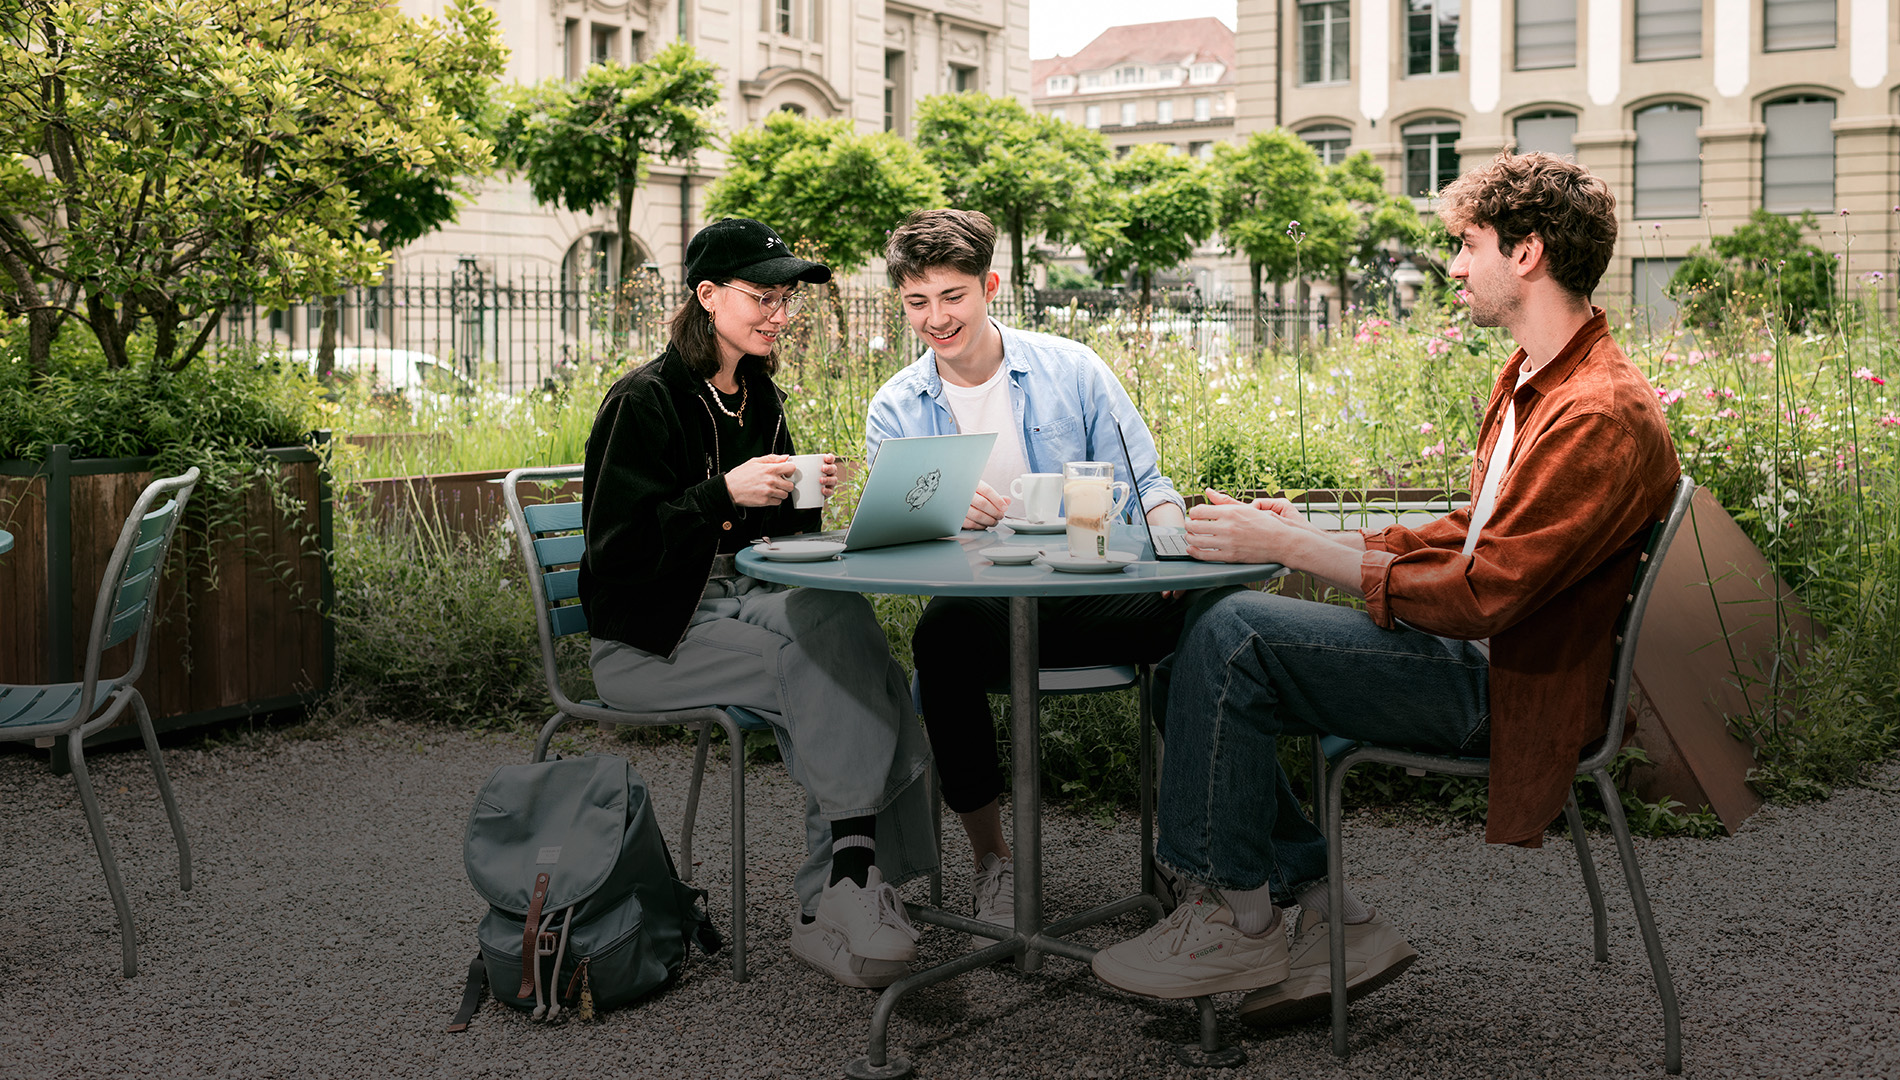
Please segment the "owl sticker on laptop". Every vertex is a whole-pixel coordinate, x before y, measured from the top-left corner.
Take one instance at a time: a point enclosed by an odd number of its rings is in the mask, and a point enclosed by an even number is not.
[[[938,490],[941,477],[941,469],[934,469],[918,478],[915,485],[905,496],[905,502],[913,512],[920,510],[928,503]]]

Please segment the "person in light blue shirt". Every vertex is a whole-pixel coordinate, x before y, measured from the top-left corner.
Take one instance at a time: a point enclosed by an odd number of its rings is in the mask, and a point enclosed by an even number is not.
[[[941,209],[915,213],[891,236],[885,257],[906,316],[927,350],[918,360],[889,379],[874,396],[867,419],[867,462],[886,438],[994,431],[999,434],[964,523],[964,529],[990,529],[1009,512],[1011,480],[1026,472],[1060,473],[1069,461],[1109,462],[1132,489],[1131,501],[1153,526],[1184,527],[1184,500],[1158,466],[1154,438],[1115,375],[1090,347],[1063,338],[1001,326],[987,312],[1001,285],[991,266],[997,233],[988,216],[972,211]],[[1013,924],[1013,859],[1002,829],[998,799],[1004,788],[996,731],[984,689],[1005,682],[1009,665],[1007,601],[991,598],[935,597],[927,606],[912,637],[923,712],[947,803],[959,815],[975,857],[972,910],[982,922]],[[1186,601],[1176,594],[1147,594],[1046,599],[1040,605],[1040,656],[1045,667],[1155,662],[1171,652],[1181,629]],[[1127,476],[1116,425],[1125,438],[1136,476]]]

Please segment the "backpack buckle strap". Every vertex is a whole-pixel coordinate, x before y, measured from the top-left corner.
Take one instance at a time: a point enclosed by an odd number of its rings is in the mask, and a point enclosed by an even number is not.
[[[521,981],[515,997],[524,999],[536,993],[538,978],[537,940],[540,931],[541,911],[549,889],[550,875],[545,871],[536,876],[526,917],[522,950]]]

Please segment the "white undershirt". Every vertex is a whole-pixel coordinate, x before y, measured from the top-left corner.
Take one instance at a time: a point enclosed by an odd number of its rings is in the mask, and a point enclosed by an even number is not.
[[[1517,383],[1511,389],[1499,436],[1494,445],[1480,494],[1474,505],[1461,555],[1468,557],[1472,554],[1479,540],[1481,532],[1494,511],[1501,482],[1508,469],[1513,451],[1516,429],[1514,396],[1517,385],[1530,378],[1537,369],[1527,359],[1519,370]],[[1487,658],[1491,655],[1488,638],[1474,641]]]
[[[997,432],[998,436],[981,476],[999,495],[1007,500],[1013,480],[1029,471],[1022,433],[1015,421],[1006,366],[1000,363],[995,374],[981,385],[973,387],[958,386],[947,380],[943,381],[944,398],[961,433]]]

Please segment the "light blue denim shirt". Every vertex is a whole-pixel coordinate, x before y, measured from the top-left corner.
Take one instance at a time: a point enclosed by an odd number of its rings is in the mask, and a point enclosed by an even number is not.
[[[1112,462],[1118,479],[1129,480],[1114,424],[1119,423],[1137,472],[1133,482],[1144,514],[1164,502],[1186,507],[1170,479],[1159,471],[1153,436],[1116,376],[1091,348],[1066,338],[1007,327],[993,321],[1002,337],[1012,407],[1031,471],[1060,473],[1068,461]],[[890,378],[873,397],[867,419],[866,462],[872,462],[883,439],[959,433],[958,426],[945,398],[934,350],[927,350],[918,360]]]

